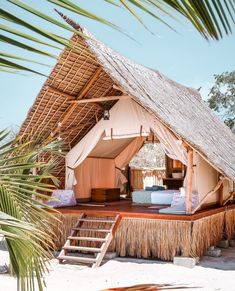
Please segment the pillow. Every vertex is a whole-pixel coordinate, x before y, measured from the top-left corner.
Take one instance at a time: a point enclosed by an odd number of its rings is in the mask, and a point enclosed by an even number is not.
[[[173,198],[171,203],[171,207],[179,207],[183,209],[185,209],[185,196],[182,196],[180,192],[176,192],[173,194]]]
[[[74,206],[76,205],[76,201],[75,196],[73,190],[55,190],[52,194],[51,198],[53,199],[47,203],[48,205],[54,208],[61,207],[70,206]]]
[[[147,186],[145,187],[145,191],[156,191],[165,190],[165,187],[161,186],[154,185],[152,186]]]
[[[176,192],[174,193],[171,205],[171,207],[180,207],[185,209],[186,205],[186,201],[185,193],[186,189],[184,187],[183,189],[185,189],[181,192]],[[195,191],[193,191],[192,194],[192,207],[193,209],[196,208],[199,202],[199,197],[197,192]],[[184,195],[182,195],[182,192],[183,192]],[[181,190],[183,188],[179,189]]]

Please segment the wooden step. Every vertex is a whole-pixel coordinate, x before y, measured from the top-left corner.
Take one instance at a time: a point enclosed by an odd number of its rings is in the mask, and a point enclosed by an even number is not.
[[[111,242],[118,225],[121,219],[121,215],[117,215],[116,217],[109,220],[105,217],[99,217],[101,216],[96,217],[86,218],[88,216],[83,212],[78,219],[76,224],[72,230],[70,235],[67,240],[58,257],[59,262],[66,261],[72,261],[80,263],[92,264],[92,268],[97,267],[101,264],[105,254],[106,253]],[[74,246],[70,243],[73,241],[80,241],[101,242],[99,248],[95,247],[89,247],[76,245]],[[97,258],[91,257],[83,256],[80,252],[79,256],[75,256],[75,254],[67,255],[71,251],[81,251],[93,253]],[[78,231],[89,231],[93,232],[93,237],[87,236],[88,237],[83,236],[79,236]],[[90,228],[83,225],[83,222],[88,222],[95,223]],[[100,223],[110,223],[109,229],[105,229]],[[96,233],[105,233],[105,238],[101,238],[97,237]]]
[[[63,260],[70,261],[85,263],[92,264],[96,262],[96,259],[95,258],[79,257],[71,256],[67,256],[63,255],[65,256],[58,256],[57,259],[61,261]]]
[[[113,223],[116,221],[114,220],[110,220],[96,219],[82,218],[78,220],[84,222],[88,222],[103,223]]]
[[[70,240],[74,240],[89,241],[102,242],[106,242],[106,238],[102,238],[90,237],[81,237],[69,236],[68,239]]]
[[[101,252],[101,249],[99,248],[86,247],[76,246],[66,246],[62,248],[66,250],[71,250],[84,251],[97,253]]]
[[[110,233],[111,230],[107,229],[103,229],[89,228],[72,228],[73,230],[84,231],[90,231],[99,232]]]

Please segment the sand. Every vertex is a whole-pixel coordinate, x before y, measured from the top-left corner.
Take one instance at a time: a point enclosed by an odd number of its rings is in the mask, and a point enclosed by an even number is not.
[[[163,283],[184,285],[190,287],[199,287],[199,289],[187,289],[190,290],[212,290],[235,291],[235,248],[230,248],[222,251],[222,257],[218,258],[203,257],[200,261],[199,265],[191,269],[163,262],[132,259],[113,259],[103,264],[100,268],[94,269],[76,265],[59,265],[56,259],[52,261],[50,274],[46,277],[47,287],[44,291],[68,291],[72,290],[87,291],[98,291],[106,288],[128,286],[139,284],[148,283],[164,284]],[[0,290],[9,291],[16,291],[16,280],[8,275],[0,275]],[[0,251],[0,265],[7,260],[7,251]]]

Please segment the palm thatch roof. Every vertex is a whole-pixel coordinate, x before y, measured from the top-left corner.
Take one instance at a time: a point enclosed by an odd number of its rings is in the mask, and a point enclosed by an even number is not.
[[[102,118],[102,107],[96,102],[83,103],[74,100],[81,100],[95,98],[101,98],[105,96],[118,96],[123,94],[129,94],[137,102],[152,114],[173,132],[177,137],[196,150],[221,173],[231,179],[235,180],[235,136],[230,130],[212,111],[203,101],[198,91],[181,85],[171,80],[159,72],[135,63],[119,54],[91,36],[87,39],[74,34],[71,41],[76,50],[68,48],[64,49],[57,63],[40,91],[21,128],[20,134],[35,134],[39,131],[47,140],[52,135],[60,135],[70,149]],[[62,161],[57,174],[63,174],[64,165]],[[117,101],[111,99],[105,101],[110,107]]]

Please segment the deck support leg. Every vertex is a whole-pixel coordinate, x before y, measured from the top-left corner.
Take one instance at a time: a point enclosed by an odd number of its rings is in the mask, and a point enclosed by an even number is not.
[[[187,157],[188,158],[187,165],[187,179],[186,204],[186,212],[187,214],[191,214],[192,212],[192,189],[193,171],[193,150],[190,148],[188,148]]]

